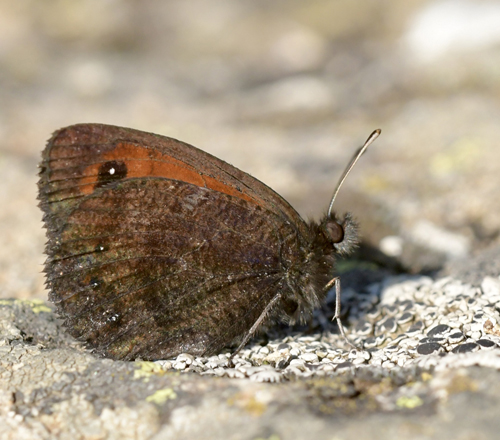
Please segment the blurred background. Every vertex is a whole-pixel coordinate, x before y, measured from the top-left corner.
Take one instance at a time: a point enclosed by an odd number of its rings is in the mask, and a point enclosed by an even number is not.
[[[306,218],[318,218],[326,211],[333,188],[351,155],[373,129],[381,127],[383,132],[351,174],[338,200],[337,211],[351,210],[361,223],[363,238],[415,272],[439,268],[448,261],[466,258],[476,251],[498,244],[500,201],[498,190],[500,170],[500,1],[494,0],[334,0],[174,0],[0,0],[0,297],[46,298],[41,271],[45,238],[36,199],[37,166],[43,146],[54,130],[78,122],[101,122],[149,131],[181,139],[213,154],[259,178],[287,199]]]

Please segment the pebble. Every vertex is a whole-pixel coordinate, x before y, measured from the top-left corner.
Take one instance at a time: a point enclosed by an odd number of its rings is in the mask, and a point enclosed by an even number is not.
[[[310,352],[308,353],[304,353],[299,356],[299,358],[307,362],[313,362],[311,363],[318,362],[319,362],[319,358],[318,357],[315,353],[310,353]]]
[[[161,360],[159,361],[155,361],[155,365],[156,364],[160,365],[163,370],[167,370],[172,369],[173,362],[171,361],[165,360]]]
[[[386,361],[382,362],[382,368],[389,369],[391,369],[395,367],[396,365],[392,362],[388,360],[389,361]]]
[[[399,346],[395,344],[393,344],[386,347],[385,350],[387,353],[391,353],[396,352],[399,348]]]
[[[420,340],[419,339],[419,343],[423,344],[426,343],[442,343],[446,340],[444,338],[432,337],[427,337]]]
[[[459,318],[452,317],[452,318],[448,320],[448,325],[454,330],[460,330],[462,327],[462,325],[458,319]]]
[[[373,308],[373,309],[367,312],[366,313],[366,318],[372,321],[374,321],[378,319],[381,315],[382,314],[381,310],[377,308]]]
[[[209,360],[205,363],[205,367],[208,369],[215,369],[217,366],[218,365],[217,362]],[[174,367],[175,369],[175,365],[174,363]]]
[[[442,346],[439,344],[435,342],[427,342],[429,343],[424,343],[418,346],[417,349],[417,353],[423,355],[427,355],[444,350]]]
[[[455,344],[460,342],[464,340],[465,338],[465,337],[462,332],[454,332],[448,336],[448,341]]]
[[[493,296],[500,295],[500,279],[488,276],[483,279],[483,280],[481,284],[481,288],[484,294],[488,296]]]
[[[388,316],[394,316],[398,311],[398,307],[394,305],[387,305],[386,307],[385,305],[383,312]]]
[[[302,371],[306,370],[305,369],[305,361],[301,359],[294,359],[289,363],[290,367],[296,368]]]
[[[332,372],[336,369],[335,368],[334,364],[330,363],[329,364],[325,364],[321,366],[321,370],[328,373],[328,372]]]
[[[373,331],[373,327],[372,324],[367,321],[361,320],[356,324],[355,328],[356,334],[361,335],[368,335]]]
[[[247,368],[252,366],[251,362],[247,360],[239,358],[238,359],[234,359],[235,368]]]
[[[267,356],[261,353],[252,353],[251,358],[251,359],[254,363],[261,364],[263,364],[262,363],[266,357]]]
[[[481,332],[483,328],[483,323],[479,323],[475,322],[470,324],[470,331],[473,332]]]
[[[318,350],[317,349],[316,354],[320,360],[322,360],[326,357],[328,353],[325,351],[321,350]]]
[[[345,354],[344,352],[337,350],[332,350],[334,351],[329,351],[327,355],[327,358],[331,360],[337,360],[342,358]]]
[[[473,342],[468,342],[470,343],[466,343],[459,345],[452,350],[452,353],[467,353],[477,351],[480,349],[480,345]]]
[[[370,360],[372,356],[371,352],[367,350],[363,350],[360,352],[360,356],[366,360]]]
[[[379,324],[379,332],[381,333],[385,332],[392,333],[396,332],[397,328],[397,323],[395,318],[391,317]]]
[[[363,357],[360,356],[355,358],[352,361],[353,365],[360,365],[365,363],[368,361]]]
[[[414,347],[418,346],[419,342],[418,340],[409,338],[407,338],[403,340],[399,343],[399,347],[408,349],[411,348],[416,348]]]
[[[407,334],[417,333],[421,332],[424,328],[425,327],[423,322],[421,321],[417,321],[407,330]]]
[[[381,344],[378,343],[378,339],[374,337],[369,337],[363,341],[363,345],[365,349],[374,348]]]
[[[480,331],[471,331],[469,335],[471,339],[477,340],[481,338],[482,336],[482,332]]]
[[[214,370],[215,375],[219,376],[220,377],[224,376],[226,373],[226,369],[222,368],[223,367],[219,367],[215,369]]]
[[[186,353],[181,353],[181,354],[177,356],[176,361],[179,362],[183,362],[188,365],[192,365],[191,364],[194,360],[194,356],[190,354]]]
[[[403,367],[411,356],[401,355],[396,358],[396,363],[399,367]]]
[[[450,331],[451,329],[448,325],[442,324],[441,324],[434,327],[430,330],[427,332],[427,336],[431,337],[435,337],[442,336]]]
[[[181,361],[176,361],[172,364],[172,368],[178,370],[182,370],[186,369],[186,363]]]
[[[344,362],[337,364],[337,370],[339,369],[343,369],[352,367],[353,366],[352,362],[351,362],[345,361],[347,362]]]
[[[476,341],[481,347],[481,348],[486,349],[496,348],[497,346],[494,342],[488,339],[480,339]]]
[[[245,373],[235,368],[229,368],[225,370],[226,376],[230,378],[236,378],[241,379],[246,377]]]
[[[397,317],[397,322],[400,326],[401,325],[408,323],[412,321],[414,317],[414,314],[410,312],[405,312],[399,317]]]

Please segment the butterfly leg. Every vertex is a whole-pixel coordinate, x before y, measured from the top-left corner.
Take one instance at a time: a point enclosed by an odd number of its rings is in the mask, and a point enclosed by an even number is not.
[[[266,317],[269,312],[276,303],[278,301],[281,299],[281,293],[277,293],[271,300],[267,305],[256,321],[252,326],[243,339],[236,350],[232,353],[229,359],[231,360],[247,343],[262,323]]]
[[[340,318],[341,314],[341,288],[340,277],[335,277],[326,284],[325,288],[326,290],[330,289],[333,285],[335,288],[335,293],[336,299],[335,308],[335,312],[334,316],[331,321],[336,320],[340,332],[345,342],[349,345],[355,349],[359,349],[352,343],[351,343],[347,337],[345,330]]]

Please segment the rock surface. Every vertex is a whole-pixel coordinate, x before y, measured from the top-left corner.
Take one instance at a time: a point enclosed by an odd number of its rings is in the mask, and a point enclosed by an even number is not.
[[[281,340],[271,340],[264,345],[253,343],[234,358],[234,365],[228,365],[227,354],[205,359],[183,354],[170,361],[146,362],[121,362],[98,358],[67,336],[51,308],[39,300],[3,300],[0,305],[0,422],[2,439],[103,438],[158,439],[162,438],[301,439],[330,439],[333,434],[342,438],[428,438],[452,439],[464,436],[495,437],[499,427],[497,414],[500,409],[500,337],[499,314],[489,301],[500,294],[500,279],[486,276],[482,285],[482,295],[471,295],[472,287],[450,279],[442,279],[433,283],[428,279],[409,280],[401,278],[386,279],[385,293],[372,309],[372,316],[390,312],[396,322],[407,312],[391,305],[419,292],[422,304],[439,303],[438,310],[429,305],[421,309],[433,323],[428,331],[422,321],[416,321],[405,331],[384,332],[380,349],[344,351],[338,348],[339,338],[327,333],[283,335]],[[454,308],[458,317],[456,321],[441,313]],[[357,326],[350,335],[361,333],[365,326]],[[280,365],[281,355],[292,358]]]
[[[199,438],[219,439],[358,438],[494,438],[499,430],[498,290],[500,230],[498,194],[500,119],[499,35],[498,28],[499,1],[414,1],[410,2],[303,0],[292,2],[208,0],[45,2],[0,0],[0,299],[0,439]],[[43,145],[55,129],[78,122],[102,122],[155,132],[187,141],[253,174],[284,196],[306,217],[318,217],[326,209],[334,184],[353,151],[375,127],[384,131],[353,171],[340,194],[337,209],[352,211],[359,221],[365,242],[354,272],[350,261],[340,264],[349,336],[370,353],[347,351],[329,321],[330,307],[317,314],[310,328],[275,328],[242,351],[231,369],[226,354],[208,360],[185,356],[159,363],[122,363],[97,358],[65,334],[48,303],[41,272],[45,239],[36,198],[37,165]],[[421,275],[393,277],[398,271]]]

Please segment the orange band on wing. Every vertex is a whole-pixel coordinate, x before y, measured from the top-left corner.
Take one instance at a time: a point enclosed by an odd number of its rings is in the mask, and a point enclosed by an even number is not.
[[[98,181],[99,169],[104,161],[118,161],[124,163],[127,168],[127,174],[126,178],[149,177],[159,177],[181,181],[201,187],[205,187],[226,194],[255,203],[260,203],[246,194],[231,186],[225,184],[221,181],[207,175],[200,174],[195,168],[181,161],[170,156],[164,155],[155,150],[141,147],[136,144],[119,143],[112,151],[101,156],[101,162],[91,165],[85,169],[84,176],[81,181],[81,192],[87,195],[93,192]]]

